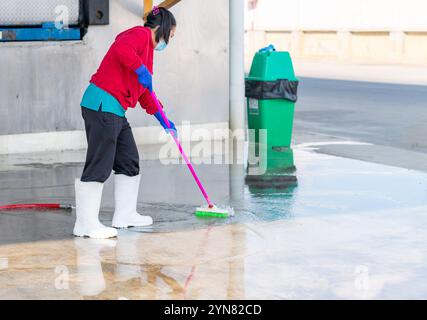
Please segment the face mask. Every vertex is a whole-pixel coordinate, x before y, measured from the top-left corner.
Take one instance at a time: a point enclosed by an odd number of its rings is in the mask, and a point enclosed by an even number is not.
[[[157,51],[163,51],[167,46],[166,42],[162,39],[161,39],[157,45],[155,49]]]

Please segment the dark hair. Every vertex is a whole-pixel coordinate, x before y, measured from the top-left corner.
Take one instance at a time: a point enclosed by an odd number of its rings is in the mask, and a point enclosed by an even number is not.
[[[162,37],[167,44],[170,37],[171,31],[176,25],[176,20],[173,14],[167,9],[163,7],[155,7],[148,15],[146,19],[144,26],[154,29],[155,27],[160,26],[156,32],[156,42],[159,42]]]

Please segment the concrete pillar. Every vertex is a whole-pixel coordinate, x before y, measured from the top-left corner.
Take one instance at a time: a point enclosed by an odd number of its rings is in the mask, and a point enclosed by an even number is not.
[[[230,99],[229,103],[230,119],[230,130],[245,129],[245,114],[244,91],[244,0],[229,0],[230,22]]]
[[[231,148],[233,148],[236,155],[235,159],[240,159],[245,152],[246,142],[246,115],[245,98],[244,94],[245,90],[244,75],[245,70],[244,67],[244,0],[229,0],[230,24],[230,102],[229,106],[230,116],[230,128],[232,132],[231,136],[239,131],[243,131],[242,140],[235,145],[233,142]],[[244,166],[236,163],[230,167],[230,197],[239,199],[242,197],[244,188]]]

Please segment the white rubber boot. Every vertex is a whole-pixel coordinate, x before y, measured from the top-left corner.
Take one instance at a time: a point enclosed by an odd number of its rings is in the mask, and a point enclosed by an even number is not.
[[[76,202],[76,221],[73,233],[75,236],[82,237],[87,237],[97,239],[103,239],[112,238],[117,236],[117,231],[116,229],[104,226],[98,219],[102,194],[103,188],[103,183],[95,182],[82,182],[77,178],[75,182]]]
[[[115,176],[115,188],[114,192],[115,196],[115,211],[112,223],[113,227],[118,228],[139,227],[152,225],[154,220],[149,216],[143,216],[136,212],[137,204],[137,200],[141,176],[142,175],[131,177],[119,174]]]

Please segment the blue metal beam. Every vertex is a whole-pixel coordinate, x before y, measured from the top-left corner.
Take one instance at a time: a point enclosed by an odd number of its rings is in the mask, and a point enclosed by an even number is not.
[[[20,28],[6,27],[0,27],[0,42],[28,41],[56,41],[77,40],[81,40],[81,32],[80,28],[76,27],[72,28],[56,28],[54,22],[44,23],[41,27],[24,27]]]

